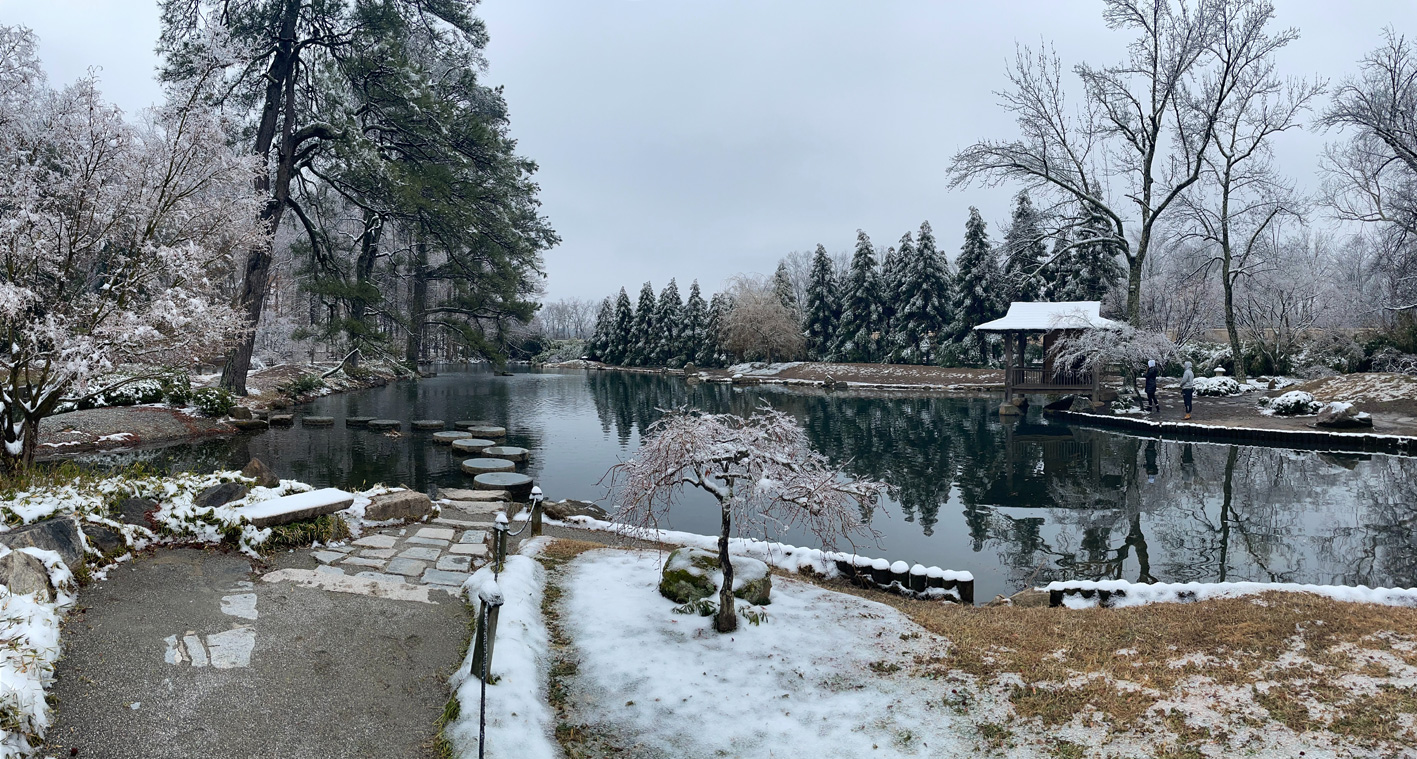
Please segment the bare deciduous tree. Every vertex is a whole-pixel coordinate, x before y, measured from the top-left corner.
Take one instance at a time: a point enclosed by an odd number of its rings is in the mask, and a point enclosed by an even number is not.
[[[806,346],[798,314],[784,306],[774,290],[771,280],[741,274],[730,281],[729,293],[732,300],[732,307],[728,314],[726,326],[726,346],[740,358],[749,360],[761,357],[770,363],[776,359],[790,359],[800,355]]]
[[[664,416],[647,430],[647,438],[634,457],[615,466],[610,473],[618,499],[617,521],[653,528],[666,516],[671,505],[686,486],[702,489],[715,497],[720,508],[719,563],[723,577],[714,629],[729,633],[737,627],[732,590],[733,572],[728,547],[732,534],[780,535],[790,529],[803,529],[819,540],[824,548],[832,547],[837,539],[873,534],[865,520],[887,487],[883,482],[845,478],[832,468],[825,457],[811,449],[803,428],[787,415],[764,406],[748,417],[680,411]]]

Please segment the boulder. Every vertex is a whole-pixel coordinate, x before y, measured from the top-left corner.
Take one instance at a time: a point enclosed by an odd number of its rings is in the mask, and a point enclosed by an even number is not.
[[[250,420],[254,418],[251,409],[240,405],[237,405],[232,407],[229,413],[230,418],[234,420]]]
[[[312,416],[308,415],[301,418],[302,427],[329,427],[333,425],[334,421],[333,417],[327,416]]]
[[[1116,401],[1119,396],[1118,392],[1114,389],[1108,388],[1104,388],[1099,390],[1096,400],[1102,402],[1109,402]]]
[[[670,554],[662,570],[659,592],[666,598],[682,604],[698,599],[715,597],[722,583],[722,574],[719,568],[717,554],[703,549],[685,547],[677,549]],[[734,572],[733,595],[751,604],[765,605],[770,603],[771,576],[765,563],[756,559],[740,556],[730,556]]]
[[[1371,428],[1373,424],[1371,416],[1365,412],[1358,412],[1351,403],[1337,401],[1326,404],[1317,413],[1315,424],[1319,427],[1334,429],[1350,429]]]
[[[1019,407],[1012,402],[1005,401],[999,408],[999,414],[1002,416],[1019,416],[1024,413]]]
[[[543,504],[543,512],[547,517],[558,520],[562,520],[574,516],[584,516],[608,522],[609,515],[603,508],[591,502],[569,499],[558,502],[547,502]]]
[[[424,518],[432,513],[432,503],[428,496],[417,491],[404,490],[373,496],[365,509],[365,519],[373,521],[385,521],[397,519],[416,520]]]
[[[246,486],[237,482],[227,482],[209,487],[198,494],[193,501],[194,505],[199,508],[215,508],[245,497],[250,492]]]
[[[281,479],[258,458],[252,458],[241,471],[241,475],[255,480],[258,486],[272,488],[279,486]]]
[[[268,418],[269,425],[274,426],[278,426],[289,427],[293,425],[294,416],[290,414],[271,414]]]
[[[128,547],[121,533],[101,524],[87,523],[81,526],[90,547],[101,556],[108,557],[126,552]]]
[[[270,425],[268,421],[263,419],[232,419],[228,422],[233,426],[242,431],[258,431],[268,429]]]
[[[155,526],[152,517],[159,507],[158,502],[145,498],[126,498],[117,505],[117,519],[123,523],[151,528]]]
[[[1067,411],[1071,409],[1075,396],[1071,395],[1066,395],[1059,399],[1048,403],[1043,407],[1047,411]]]
[[[1074,396],[1070,406],[1069,411],[1079,413],[1092,413],[1092,402],[1087,398],[1083,396]]]
[[[75,525],[71,520],[60,518],[52,518],[13,529],[0,535],[0,543],[12,549],[31,547],[54,551],[59,554],[66,565],[71,568],[77,567],[83,556],[83,549],[78,537]]]
[[[47,569],[41,561],[27,553],[15,550],[0,558],[0,584],[8,588],[9,592],[16,595],[35,593],[40,601],[46,603],[53,601],[55,594]]]

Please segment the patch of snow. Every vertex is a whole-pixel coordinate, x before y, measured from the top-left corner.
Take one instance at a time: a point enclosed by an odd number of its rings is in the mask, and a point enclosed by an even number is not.
[[[5,585],[0,585],[0,703],[14,708],[18,730],[0,730],[0,758],[28,756],[33,750],[31,739],[42,739],[50,723],[50,713],[44,690],[54,679],[54,666],[60,654],[59,629],[63,613],[75,601],[73,576],[56,552],[33,548],[18,549],[40,560],[48,571],[51,583],[58,591],[53,602],[42,602],[36,594],[13,594]],[[0,558],[8,555],[13,549],[0,545]]]

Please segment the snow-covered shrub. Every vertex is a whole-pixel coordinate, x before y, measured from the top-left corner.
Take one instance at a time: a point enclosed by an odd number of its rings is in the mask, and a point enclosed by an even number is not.
[[[43,738],[50,721],[49,708],[43,688],[53,680],[55,664],[60,654],[59,634],[62,611],[74,602],[74,577],[55,552],[23,547],[22,551],[44,563],[51,584],[58,592],[53,601],[45,602],[39,594],[12,594],[6,586],[0,585],[0,757],[23,757],[34,751],[30,741]],[[12,550],[0,545],[0,558],[8,555]]]
[[[1305,391],[1293,390],[1272,398],[1262,398],[1258,401],[1263,413],[1285,416],[1304,415],[1311,415],[1317,412],[1322,405],[1314,400],[1313,395]]]
[[[1246,388],[1233,378],[1228,376],[1212,377],[1201,376],[1194,379],[1194,389],[1197,396],[1229,396],[1241,394]]]
[[[215,418],[227,415],[235,405],[235,400],[231,394],[222,387],[200,388],[192,394],[192,403],[203,415]]]
[[[191,386],[191,379],[187,372],[178,370],[166,373],[160,380],[163,396],[168,403],[179,406],[185,406],[191,402],[193,392]]]
[[[1296,374],[1305,377],[1314,378],[1341,373],[1350,373],[1358,370],[1365,357],[1362,346],[1349,335],[1333,331],[1326,331],[1313,336],[1303,346],[1293,360]]]
[[[146,379],[129,383],[109,392],[104,395],[105,405],[118,406],[127,406],[162,402],[164,394],[160,380]]]
[[[1371,358],[1371,367],[1374,372],[1385,372],[1417,375],[1417,354],[1404,353],[1395,347],[1387,346],[1375,352]]]
[[[313,392],[326,386],[325,382],[319,375],[311,373],[302,375],[283,384],[278,388],[278,392],[292,398],[296,398],[307,393]]]
[[[1230,345],[1210,342],[1189,342],[1176,348],[1176,365],[1170,368],[1179,376],[1180,369],[1175,368],[1186,361],[1192,361],[1194,373],[1198,376],[1212,374],[1216,366],[1224,366],[1229,372],[1232,362]]]

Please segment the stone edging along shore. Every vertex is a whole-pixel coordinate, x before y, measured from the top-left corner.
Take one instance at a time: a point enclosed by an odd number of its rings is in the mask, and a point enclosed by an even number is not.
[[[1229,441],[1278,445],[1309,449],[1417,455],[1417,437],[1359,432],[1336,432],[1316,430],[1299,430],[1199,424],[1186,422],[1160,421],[1061,410],[1045,412],[1055,418],[1088,426],[1114,428],[1154,435],[1158,433],[1182,439],[1202,439],[1208,441]]]

